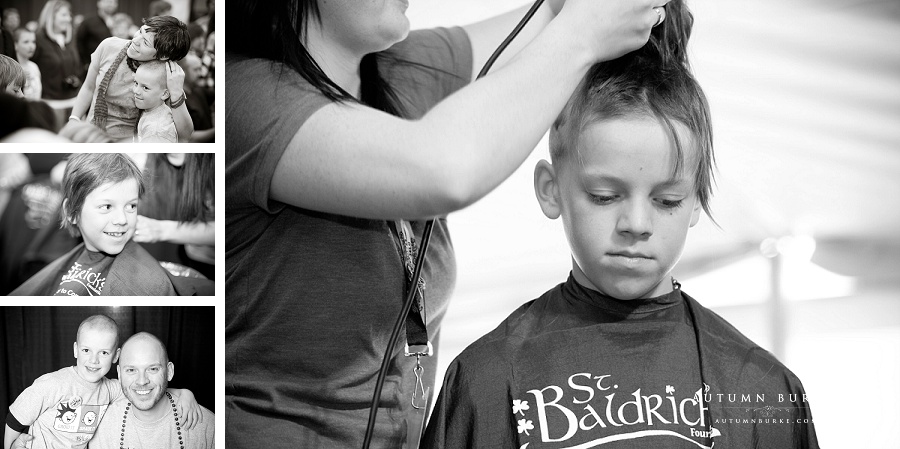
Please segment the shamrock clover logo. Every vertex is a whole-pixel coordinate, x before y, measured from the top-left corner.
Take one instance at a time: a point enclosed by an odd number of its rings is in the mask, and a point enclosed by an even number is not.
[[[528,430],[533,430],[534,428],[533,422],[530,420],[522,419],[517,421],[518,424],[517,431],[519,434],[524,433],[529,436]]]
[[[674,395],[675,391],[675,389],[673,386],[669,385],[667,385],[666,388],[666,393],[672,395]]]
[[[517,399],[513,400],[513,405],[512,410],[514,414],[519,413],[525,415],[524,411],[529,409],[528,401],[524,401]]]

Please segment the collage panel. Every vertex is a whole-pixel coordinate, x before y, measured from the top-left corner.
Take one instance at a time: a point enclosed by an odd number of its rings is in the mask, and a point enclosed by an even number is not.
[[[0,312],[0,359],[0,404],[5,412],[4,448],[194,448],[211,449],[215,447],[216,387],[210,379],[215,377],[215,352],[209,350],[216,342],[215,307],[84,306],[32,307],[2,306]]]
[[[215,45],[215,5],[213,0],[4,0],[0,9],[0,143],[215,143]]]
[[[0,277],[0,295],[24,296],[214,296],[216,279],[215,153],[0,153]]]

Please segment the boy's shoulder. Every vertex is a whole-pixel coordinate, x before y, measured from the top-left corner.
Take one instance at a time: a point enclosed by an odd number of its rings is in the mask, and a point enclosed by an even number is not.
[[[41,375],[34,381],[34,385],[55,385],[64,380],[69,378],[75,374],[73,367],[70,366]]]
[[[553,312],[549,306],[554,297],[559,295],[563,284],[559,284],[537,298],[524,303],[503,320],[497,327],[471,344],[457,357],[457,361],[467,364],[483,363],[487,358],[495,362],[499,359],[506,361],[515,360],[524,340],[540,337],[543,333],[548,331],[546,324],[553,321]]]
[[[130,239],[120,254],[116,256],[115,269],[111,269],[108,275],[107,282],[111,289],[103,295],[119,296],[144,295],[154,296],[159,295],[175,295],[171,282],[159,262],[139,244]]]
[[[780,383],[784,382],[791,386],[800,386],[800,379],[774,355],[750,339],[725,319],[713,311],[707,308],[686,293],[682,293],[694,313],[700,343],[706,356],[718,361],[715,365],[723,374],[739,383],[755,383],[766,379]]]

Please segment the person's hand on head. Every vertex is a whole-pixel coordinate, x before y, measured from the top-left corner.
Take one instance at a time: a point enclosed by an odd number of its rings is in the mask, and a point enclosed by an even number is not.
[[[184,94],[184,86],[185,74],[180,65],[170,60],[166,62],[167,88],[170,94],[169,99],[170,102],[180,101]]]
[[[567,28],[583,35],[578,37],[590,48],[597,62],[614,59],[639,48],[648,41],[651,29],[664,17],[666,4],[670,0],[634,0],[628,1],[606,0],[552,0],[551,6],[563,3],[557,19],[565,22]],[[655,8],[659,7],[659,13]]]

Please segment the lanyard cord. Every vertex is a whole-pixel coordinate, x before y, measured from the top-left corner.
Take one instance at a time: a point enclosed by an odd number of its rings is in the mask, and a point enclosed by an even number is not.
[[[383,385],[400,332],[403,322],[407,320],[412,311],[412,305],[416,296],[418,283],[435,219],[431,219],[426,222],[416,260],[415,267],[410,281],[406,299],[393,327],[377,378],[370,409],[368,422],[362,448],[368,449],[373,435]],[[489,70],[501,53],[513,40],[541,6],[544,0],[536,0],[524,17],[507,37],[493,53],[477,76],[476,80],[484,76]],[[420,306],[424,308],[424,303]]]

